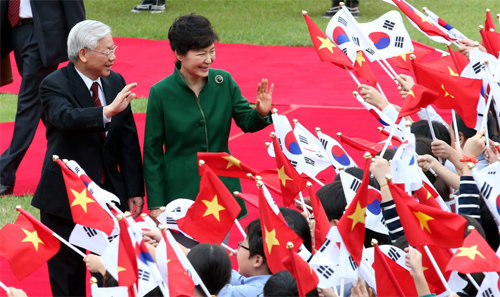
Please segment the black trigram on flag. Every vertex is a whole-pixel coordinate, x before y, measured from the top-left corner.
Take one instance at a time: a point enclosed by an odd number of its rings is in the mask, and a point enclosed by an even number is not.
[[[400,255],[397,251],[397,250],[392,247],[391,247],[388,252],[388,254],[389,258],[393,260],[393,261],[397,261],[401,256]]]
[[[332,241],[328,238],[327,238],[321,247],[319,251],[320,252],[324,252],[324,250],[328,247],[331,242]]]
[[[367,48],[365,51],[369,53],[370,55],[374,55],[375,53],[375,51],[371,48]]]
[[[354,260],[351,256],[349,256],[349,260],[352,270],[356,270],[358,267],[358,266]]]
[[[140,269],[138,269],[138,275],[139,279],[140,279],[147,282],[148,280],[149,282],[150,276],[150,272]]]
[[[84,226],[83,228],[86,233],[88,237],[93,237],[97,235],[98,234],[96,230],[92,228],[86,227]]]
[[[180,213],[182,211],[180,206],[176,207],[173,211],[173,212]]]
[[[76,174],[78,175],[78,174],[81,170],[79,166],[76,166],[75,171]]]
[[[338,22],[345,26],[347,26],[347,22],[344,18],[340,17],[338,18]]]
[[[299,142],[301,142],[305,144],[308,144],[308,140],[307,137],[303,136],[304,135],[299,135]]]
[[[383,28],[385,28],[389,30],[393,30],[393,29],[395,25],[395,23],[388,20],[385,20],[383,26]]]
[[[402,48],[403,48],[404,44],[404,37],[400,36],[397,36],[395,39],[395,47]]]
[[[328,141],[324,139],[320,139],[321,142],[325,150],[326,150],[326,149],[328,145]]]
[[[298,164],[298,162],[296,161],[290,160],[290,162],[294,168],[296,168]]]
[[[305,163],[310,165],[313,166],[315,165],[315,161],[314,160],[307,157],[304,157]]]
[[[493,293],[492,289],[490,288],[489,288],[483,292],[481,296],[484,297],[492,297],[494,296]]]
[[[360,45],[359,38],[355,36],[352,36],[352,39],[354,43],[358,46]]]
[[[110,236],[107,238],[108,242],[112,242],[115,238],[119,236],[118,234]]]
[[[350,186],[350,189],[356,192],[357,192],[357,191],[359,187],[361,182],[357,179],[353,179],[353,180]]]
[[[485,182],[482,186],[480,192],[484,199],[488,199],[491,193],[492,189],[491,185]]]
[[[347,53],[347,49],[345,47],[343,50],[342,48],[342,53],[343,51],[345,55],[349,54]]]
[[[485,69],[485,65],[480,62],[478,62],[474,64],[473,65],[472,67],[475,74],[477,74],[484,70]]]
[[[323,276],[326,279],[328,279],[334,274],[334,270],[328,266],[322,265],[320,265],[316,270],[316,272]]]
[[[170,217],[167,217],[166,222],[168,224],[175,224],[176,226],[177,222],[175,219],[174,219]]]

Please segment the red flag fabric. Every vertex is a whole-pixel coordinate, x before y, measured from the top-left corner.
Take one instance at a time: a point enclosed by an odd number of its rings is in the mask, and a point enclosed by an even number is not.
[[[20,281],[32,273],[44,264],[58,252],[60,247],[60,242],[52,235],[52,231],[23,210],[18,208],[19,214],[17,220],[13,223],[6,224],[0,231],[0,255],[8,260],[13,272]]]
[[[186,269],[185,269],[171,244],[170,240],[169,240],[165,230],[162,230],[162,236],[166,245],[166,251],[167,259],[165,260],[167,268],[168,285],[168,289],[171,297],[181,297],[192,296],[194,291],[195,285],[192,278],[189,275]],[[165,262],[162,259],[161,263]],[[178,244],[175,241],[174,244]]]
[[[88,190],[86,186],[78,176],[59,159],[56,160],[61,169],[63,177],[65,182],[70,208],[72,214],[73,220],[75,223],[102,231],[108,235],[110,235],[114,227],[114,221],[106,211],[102,207]]]
[[[374,258],[373,267],[375,272],[377,296],[381,297],[400,296],[417,296],[417,291],[413,279],[408,270],[402,267],[384,254],[376,244],[374,247]]]
[[[458,248],[446,267],[446,271],[456,271],[464,274],[480,272],[491,272],[495,271],[500,272],[500,258],[491,248],[484,238],[474,228],[465,239],[462,246]]]
[[[373,143],[369,143],[369,145],[367,142],[359,141],[359,139],[350,138],[342,134],[338,134],[338,138],[339,137],[341,142],[347,144],[352,147],[358,150],[365,151],[369,152],[370,154],[375,155],[379,152],[378,151],[372,147]]]
[[[185,216],[176,222],[181,230],[200,242],[207,243],[220,244],[227,235],[239,213],[241,208],[235,199],[219,178],[215,174],[209,166],[205,164],[203,166],[203,171],[200,183],[200,191],[195,201],[187,211]]]
[[[273,137],[273,145],[275,153],[275,158],[277,166],[278,174],[280,181],[281,192],[283,200],[285,206],[288,206],[293,203],[299,192],[306,188],[306,182],[298,173],[287,158],[282,151],[280,146],[277,140],[277,137]]]
[[[469,61],[467,57],[463,54],[459,52],[452,49],[451,46],[448,46],[448,51],[455,67],[457,74],[453,76],[458,76],[469,63]],[[451,70],[450,73],[451,75]]]
[[[493,18],[492,19],[491,13],[489,9],[487,9],[486,12],[485,27],[484,27],[486,31],[490,31],[490,29],[494,29],[492,30],[496,31],[496,29]]]
[[[429,63],[417,62],[413,61],[413,66],[416,78],[418,84],[422,85],[438,93],[438,97],[434,102],[437,107],[445,109],[454,109],[461,117],[467,126],[473,128],[476,126],[477,114],[477,106],[480,95],[482,84],[482,80],[476,79],[472,79],[451,75],[445,72],[437,71],[428,67]]]
[[[439,204],[436,200],[439,196],[439,193],[435,190],[431,184],[429,184],[424,180],[422,180],[422,187],[414,192],[414,196],[418,198],[420,203],[429,206],[437,208],[441,208]]]
[[[418,203],[415,199],[411,197],[400,188],[396,186],[389,180],[388,184],[395,203],[397,212],[401,220],[404,232],[409,242],[412,246],[429,245],[447,248],[453,248],[460,247],[463,242],[467,221],[460,215]]]
[[[319,279],[315,272],[310,265],[295,252],[291,248],[289,251],[289,255],[282,260],[283,264],[286,268],[292,275],[296,281],[299,295],[301,297],[305,297],[307,293],[311,291],[316,288],[319,282]]]
[[[337,225],[338,230],[351,256],[358,265],[359,267],[361,261],[364,244],[365,232],[365,220],[367,204],[368,191],[369,177],[370,173],[369,168],[371,158],[367,158],[365,162],[364,173],[362,181],[355,196],[349,205],[347,209],[340,219]]]
[[[425,250],[423,246],[417,246],[416,248],[422,255],[422,264],[425,277],[429,285],[431,292],[435,292],[438,294],[446,291],[446,289],[441,281],[441,280]],[[433,256],[439,268],[444,275],[445,279],[449,279],[451,272],[446,272],[445,270],[447,263],[450,261],[452,254],[449,248],[442,248],[434,246],[428,246],[429,250]]]
[[[431,104],[437,99],[438,95],[437,93],[421,85],[415,84],[412,88],[408,93],[399,112],[396,123],[399,123],[402,118],[413,114],[419,112],[420,108],[424,108]]]
[[[325,240],[331,227],[328,218],[324,209],[312,186],[308,187],[311,204],[312,209],[313,209],[315,225],[314,234],[314,250],[318,250],[321,247]]]
[[[134,292],[133,285],[138,283],[138,270],[137,257],[133,243],[128,229],[129,227],[125,217],[119,219],[120,233],[119,237],[118,260],[118,282],[119,286],[125,286],[129,288],[129,292]]]
[[[257,171],[250,167],[245,164],[231,155],[225,152],[216,153],[198,152],[197,157],[198,162],[202,159],[212,169],[217,176],[221,176],[239,178],[247,178],[247,173],[251,173],[253,175],[257,175]],[[199,166],[199,173],[201,177],[203,168]]]
[[[453,41],[457,39],[451,37],[444,33],[436,26],[424,18],[422,13],[415,10],[415,8],[403,0],[392,0],[395,5],[414,23],[426,34],[430,36],[438,36],[443,38],[449,41]]]
[[[354,63],[354,69],[356,76],[360,77],[366,80],[367,80],[368,84],[374,87],[376,87],[377,83],[377,80],[370,67],[368,63],[368,61],[365,55],[362,51],[358,51],[356,56],[356,60]]]
[[[317,25],[307,14],[303,14],[305,20],[308,28],[313,45],[316,50],[321,61],[326,62],[330,62],[342,68],[346,67],[349,69],[353,68],[352,64],[348,57],[333,43]]]
[[[274,201],[265,187],[263,185],[259,190],[259,211],[261,223],[261,229],[263,237],[264,250],[266,257],[268,266],[272,273],[287,269],[282,263],[282,259],[286,257],[289,252],[286,246],[288,242],[292,242],[294,246],[293,250],[298,251],[303,241],[286,223]]]
[[[493,31],[482,30],[482,31],[481,35],[483,39],[483,43],[487,42],[488,46],[488,47],[485,46],[488,52],[498,58],[499,57],[500,45],[500,33]]]
[[[393,57],[386,60],[392,65],[400,68],[412,71],[412,64],[410,59],[410,55],[414,54],[417,60],[426,61],[430,61],[440,59],[444,56],[442,56],[443,53],[435,48],[425,44],[419,42],[412,39],[412,43],[414,48],[414,52],[409,52],[399,56]]]

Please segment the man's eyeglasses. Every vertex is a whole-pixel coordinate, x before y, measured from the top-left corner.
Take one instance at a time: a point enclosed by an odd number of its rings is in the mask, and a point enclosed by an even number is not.
[[[241,248],[246,249],[244,250],[250,251],[248,247],[246,247],[243,245],[243,241],[239,241],[241,242],[238,242],[238,250]]]
[[[117,48],[116,44],[112,49],[108,49],[108,50],[104,52],[105,51],[92,50],[88,49],[91,51],[99,53],[105,55],[107,57],[109,57],[109,55],[114,54]]]

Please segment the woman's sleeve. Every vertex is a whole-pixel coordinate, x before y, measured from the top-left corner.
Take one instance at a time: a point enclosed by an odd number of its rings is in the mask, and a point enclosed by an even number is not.
[[[164,125],[164,116],[161,102],[161,98],[154,86],[153,86],[150,91],[149,99],[147,108],[145,128],[143,156],[144,161],[144,176],[146,185],[148,208],[155,208],[164,206],[165,202],[163,198],[164,194],[164,189],[167,185],[164,184],[164,168],[165,164],[163,159],[165,134]]]
[[[458,201],[458,213],[463,215],[467,215],[475,219],[481,224],[481,213],[479,204],[480,194],[476,184],[472,176],[460,176],[460,183]]]

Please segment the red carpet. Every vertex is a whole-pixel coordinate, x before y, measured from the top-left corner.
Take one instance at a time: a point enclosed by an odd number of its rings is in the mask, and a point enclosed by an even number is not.
[[[323,132],[333,137],[340,131],[348,135],[362,138],[373,141],[378,141],[380,137],[376,129],[378,122],[366,112],[352,96],[355,84],[345,71],[326,63],[321,63],[312,47],[290,47],[274,46],[270,47],[219,43],[216,47],[217,51],[217,61],[212,66],[230,71],[249,101],[254,101],[256,84],[262,78],[267,78],[276,85],[272,103],[276,104],[280,114],[287,114],[290,121],[295,118],[313,133],[316,127],[321,127]],[[138,81],[138,86],[134,91],[140,96],[147,97],[150,86],[172,72],[174,59],[167,41],[157,41],[127,38],[115,38],[115,42],[118,46],[117,60],[112,68],[123,75],[128,82]],[[256,169],[267,169],[276,167],[274,159],[268,156],[263,142],[270,141],[269,133],[274,129],[270,126],[262,131],[252,134],[244,134],[236,127],[231,132],[230,149],[233,155]],[[17,173],[17,181],[14,191],[15,195],[33,193],[39,180],[46,144],[44,127],[41,123],[34,139]],[[21,282],[14,277],[6,261],[0,258],[0,279],[9,286],[21,287],[31,296],[50,296],[46,265]],[[400,104],[401,100],[389,78],[376,66],[374,71],[389,98],[395,98],[393,103]],[[1,123],[0,128],[0,151],[4,151],[8,146],[12,135],[13,123]],[[0,92],[17,93],[21,78],[15,73],[15,83],[0,88]],[[134,114],[142,146],[145,114]],[[248,181],[242,181],[244,192],[257,193],[255,183]],[[235,247],[237,242],[243,239],[234,227],[229,245]],[[361,152],[345,147],[358,164],[362,164]],[[258,215],[256,210],[249,205],[249,216],[242,221],[243,226]],[[328,183],[335,175],[331,171],[323,173],[318,177]],[[0,296],[5,296],[4,292],[0,289]]]

